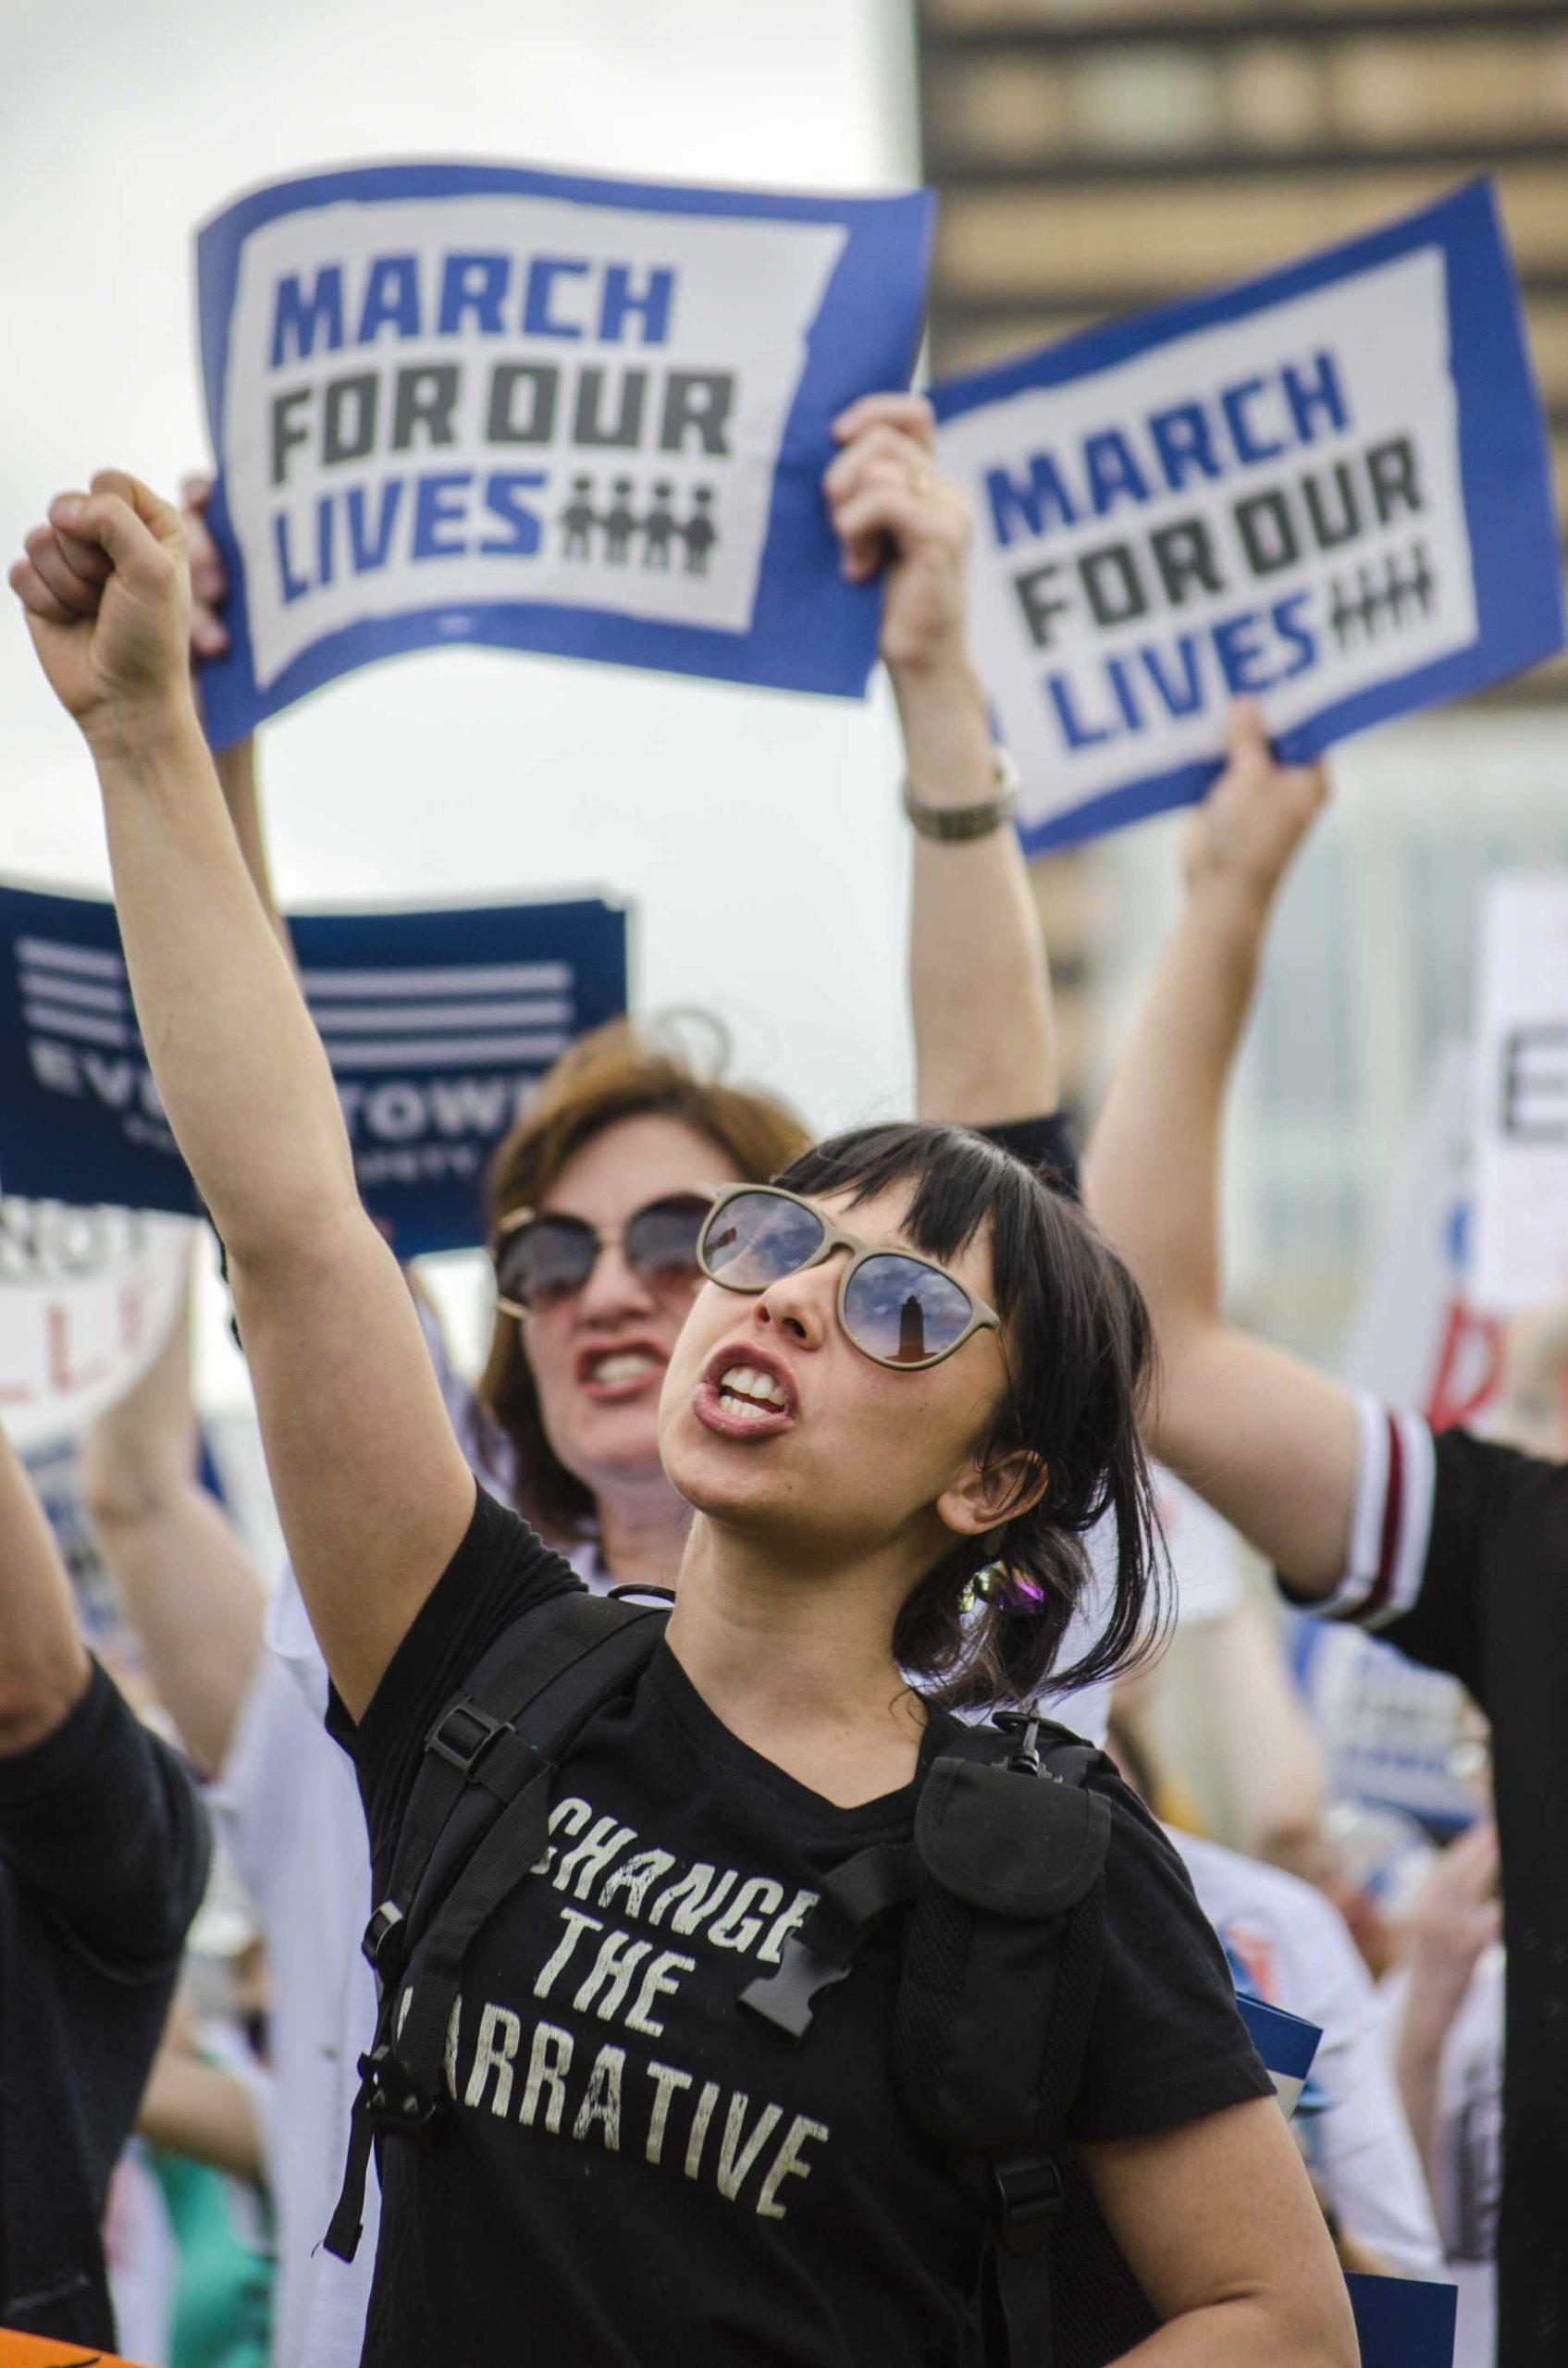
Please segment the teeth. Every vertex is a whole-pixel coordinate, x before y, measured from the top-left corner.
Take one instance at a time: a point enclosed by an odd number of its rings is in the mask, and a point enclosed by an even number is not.
[[[786,1392],[773,1377],[758,1370],[741,1365],[727,1369],[721,1377],[719,1386],[722,1399],[748,1401],[753,1408],[787,1410],[788,1400]]]
[[[647,1351],[625,1351],[609,1354],[598,1360],[589,1369],[589,1377],[595,1384],[614,1386],[639,1378],[656,1368],[658,1361]]]
[[[728,1390],[722,1390],[720,1396],[720,1407],[728,1414],[745,1421],[759,1422],[768,1418],[771,1409],[750,1399],[740,1397]]]

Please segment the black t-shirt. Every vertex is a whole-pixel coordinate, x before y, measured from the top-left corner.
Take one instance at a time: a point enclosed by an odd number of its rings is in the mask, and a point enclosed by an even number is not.
[[[1568,2353],[1568,1469],[1452,1429],[1435,1437],[1417,1416],[1380,1412],[1364,1424],[1356,1565],[1327,1601],[1305,1607],[1363,1625],[1418,1662],[1459,1678],[1490,1720],[1507,1957],[1503,2187],[1498,2235],[1499,2360],[1512,2368],[1562,2368]]]
[[[36,1748],[0,1758],[0,2325],[73,2342],[110,2346],[115,2338],[98,2231],[110,2172],[130,2134],[168,2007],[187,1928],[203,1894],[208,1861],[208,1826],[194,1785],[181,1761],[139,1722],[104,1670],[95,1663],[87,1693]]]
[[[977,2176],[906,2119],[893,2095],[890,2039],[899,1951],[892,1930],[876,1930],[797,2046],[735,2006],[739,1992],[778,1955],[832,1868],[875,1840],[907,1837],[917,1785],[850,1810],[833,1806],[742,1744],[710,1712],[663,1644],[632,1692],[590,1720],[557,1782],[549,1857],[498,1912],[471,1952],[446,2068],[454,2107],[432,2146],[383,2145],[381,2235],[364,2359],[376,2366],[492,2356],[498,2344],[540,2362],[835,2363],[952,2362],[982,2241],[984,2211]],[[1223,1958],[1172,1851],[1106,1767],[1096,1780],[1113,1801],[1105,1975],[1072,2133],[1085,2141],[1154,2133],[1271,2090],[1238,2017]],[[401,1646],[356,1732],[334,1705],[333,1728],[356,1754],[378,1886],[384,1888],[426,1732],[495,1638],[525,1610],[576,1584],[522,1520],[480,1492],[470,1532]],[[949,1731],[932,1716],[921,1757]]]

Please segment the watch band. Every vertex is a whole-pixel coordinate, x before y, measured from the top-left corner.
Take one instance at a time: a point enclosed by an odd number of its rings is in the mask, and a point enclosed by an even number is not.
[[[991,834],[1012,820],[1018,804],[1020,783],[1017,765],[1006,748],[994,748],[994,784],[993,796],[982,801],[954,808],[925,805],[913,798],[907,776],[901,792],[905,813],[917,832],[929,840],[950,844],[972,841]]]

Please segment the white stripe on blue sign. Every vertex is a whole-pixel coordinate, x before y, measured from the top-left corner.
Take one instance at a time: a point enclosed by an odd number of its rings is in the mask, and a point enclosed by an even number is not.
[[[342,1071],[437,1069],[455,1064],[465,1066],[492,1062],[549,1065],[565,1050],[570,1039],[564,1030],[536,1034],[429,1038],[391,1042],[332,1042],[327,1049],[332,1067]]]
[[[300,976],[307,996],[361,997],[428,995],[448,992],[463,993],[550,992],[570,989],[574,981],[571,965],[556,962],[386,969],[302,969]]]
[[[132,1041],[128,1028],[119,1022],[60,1006],[26,1000],[22,1008],[27,1024],[39,1031],[115,1048],[123,1048]]]
[[[45,968],[93,977],[124,980],[124,961],[116,955],[33,936],[18,938],[16,945],[19,963],[36,963]]]
[[[19,980],[23,993],[40,999],[123,1016],[128,1006],[127,988],[93,983],[36,968],[22,967]]]
[[[388,1033],[417,1030],[437,1031],[506,1027],[558,1027],[569,1023],[574,1006],[568,998],[555,998],[432,1004],[426,1003],[327,1009],[315,1013],[317,1028],[326,1039],[353,1031]]]

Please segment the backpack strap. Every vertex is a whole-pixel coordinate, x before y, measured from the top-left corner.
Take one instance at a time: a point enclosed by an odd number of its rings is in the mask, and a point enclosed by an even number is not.
[[[361,2234],[364,2179],[375,2137],[429,2138],[444,2112],[441,2084],[447,2035],[468,1948],[497,1908],[540,1861],[548,1844],[551,1785],[561,1762],[585,1723],[647,1664],[662,1634],[669,1609],[573,1593],[538,1607],[510,1626],[432,1725],[400,1834],[389,1894],[373,1911],[362,1945],[382,1986],[372,2047],[361,2057],[343,2184],[325,2241],[327,2251],[352,2261]]]
[[[1046,2368],[1053,2356],[1053,2235],[1068,2197],[1064,2130],[1081,2075],[1103,1958],[1109,1804],[1088,1785],[1099,1755],[1080,1739],[1026,1712],[999,1714],[990,1730],[966,1729],[953,1737],[922,1787],[914,1825],[920,1876],[895,2024],[895,2067],[904,2103],[919,2125],[983,2164],[989,2217],[980,2294],[985,2359],[1005,2368]]]

